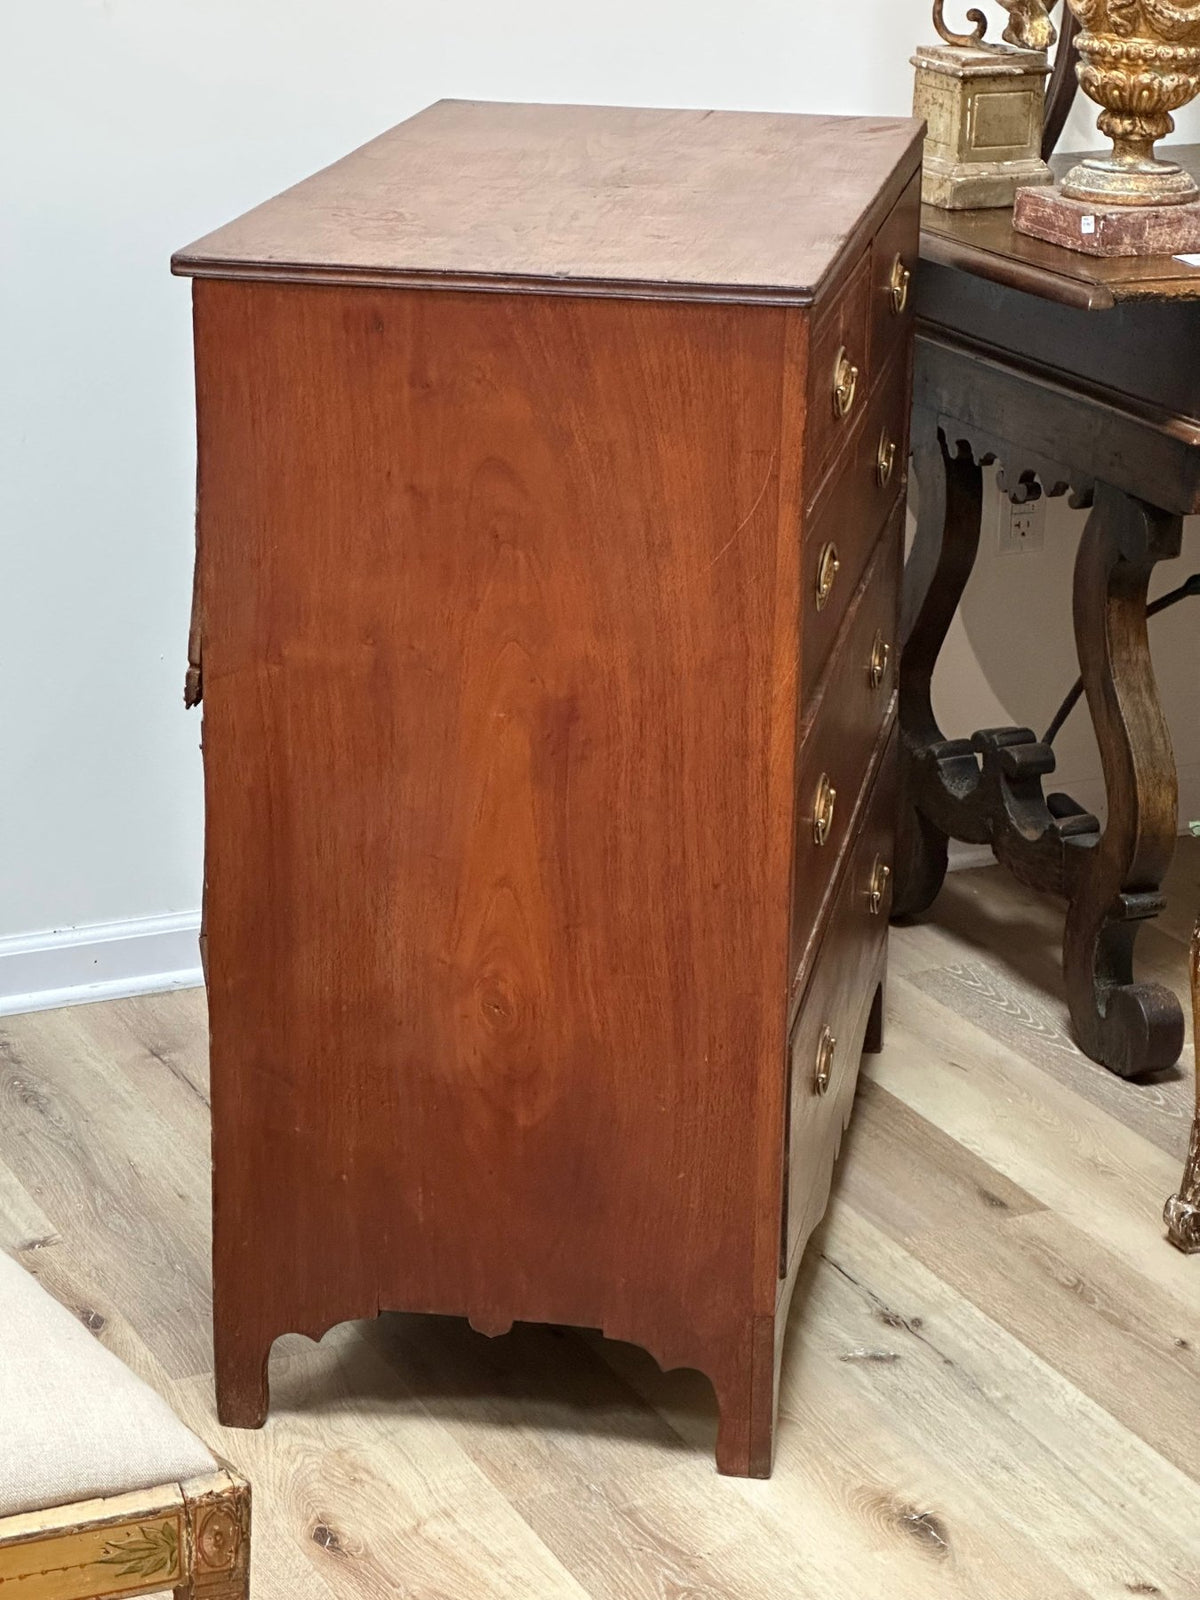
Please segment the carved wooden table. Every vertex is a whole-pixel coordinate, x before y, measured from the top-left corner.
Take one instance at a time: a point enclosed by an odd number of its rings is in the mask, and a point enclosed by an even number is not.
[[[1183,1044],[1183,1013],[1175,996],[1158,984],[1134,981],[1132,958],[1137,928],[1162,908],[1160,886],[1173,852],[1178,819],[1174,756],[1153,676],[1145,616],[1148,583],[1156,562],[1180,554],[1182,517],[1200,509],[1200,269],[1172,259],[1096,260],[1015,233],[1005,211],[923,212],[912,443],[919,502],[916,538],[906,567],[900,700],[903,799],[894,906],[898,915],[920,912],[935,899],[946,869],[948,838],[988,844],[1021,881],[1067,899],[1063,972],[1075,1037],[1086,1053],[1124,1077],[1174,1064]],[[932,711],[930,688],[935,663],[973,565],[979,542],[983,465],[998,462],[1002,486],[1017,499],[1070,493],[1072,505],[1090,508],[1074,571],[1074,621],[1082,678],[1101,753],[1110,813],[1105,826],[1064,795],[1043,792],[1054,767],[1053,751],[1028,728],[985,729],[967,739],[945,737]],[[1200,172],[1200,146],[1173,151]]]

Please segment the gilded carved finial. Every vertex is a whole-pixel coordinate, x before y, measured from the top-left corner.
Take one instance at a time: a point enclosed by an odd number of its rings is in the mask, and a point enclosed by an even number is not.
[[[1062,194],[1098,207],[1194,204],[1200,197],[1196,183],[1183,165],[1155,157],[1154,145],[1174,129],[1173,112],[1186,105],[1200,90],[1200,0],[1067,0],[1083,30],[1078,39],[1078,80],[1083,91],[1103,108],[1097,124],[1114,145],[1110,154],[1087,157],[1063,179]]]
[[[931,0],[933,21],[941,43],[916,47],[913,114],[927,123],[921,195],[924,203],[952,210],[1012,206],[1016,192],[1025,186],[1051,183],[1051,171],[1040,155],[1043,136],[1045,81],[1050,72],[1045,49],[1028,47],[1030,39],[1054,37],[1042,0],[1001,0],[1011,15],[1005,43],[986,40],[987,16],[977,5],[965,12],[973,31],[957,32],[947,25],[944,0]],[[970,0],[956,0],[956,10],[964,9]],[[1039,17],[1044,25],[1040,32],[1034,27]]]
[[[1058,37],[1043,0],[998,0],[1011,17],[1001,37],[1009,44],[1027,49],[1046,50]],[[974,25],[971,34],[956,33],[947,26],[944,16],[944,0],[934,0],[933,17],[935,29],[944,42],[961,48],[998,48],[984,43],[987,26],[987,16],[977,8],[969,9],[966,19]]]
[[[967,20],[975,25],[972,34],[956,33],[946,25],[944,17],[944,0],[934,0],[933,15],[934,26],[940,38],[945,42],[953,46],[966,48],[977,47],[983,43],[987,25],[986,15],[980,10],[973,8],[967,12]]]

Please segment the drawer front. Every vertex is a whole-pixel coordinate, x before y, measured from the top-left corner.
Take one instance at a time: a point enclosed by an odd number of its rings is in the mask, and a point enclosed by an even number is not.
[[[789,1104],[781,1274],[785,1272],[825,1211],[838,1149],[851,1110],[865,1036],[876,988],[882,977],[890,905],[896,798],[896,737],[893,732],[880,763],[857,840],[840,883],[812,973],[789,1042]]]
[[[909,414],[908,355],[902,351],[882,380],[871,399],[846,457],[839,462],[807,523],[804,535],[801,695],[811,698],[878,537],[906,482]]]
[[[871,386],[869,355],[871,250],[867,249],[849,273],[834,302],[817,317],[812,336],[808,382],[806,498],[811,498],[833,457],[848,441],[865,406]]]
[[[872,244],[870,361],[874,371],[879,372],[909,340],[913,323],[913,278],[917,264],[919,247],[920,179],[919,174],[910,183],[879,229]]]
[[[895,676],[895,647],[902,532],[902,509],[898,506],[870,565],[831,660],[824,687],[803,737],[798,759],[791,926],[791,965],[793,992],[803,978],[802,969],[847,840],[853,816],[891,706]]]

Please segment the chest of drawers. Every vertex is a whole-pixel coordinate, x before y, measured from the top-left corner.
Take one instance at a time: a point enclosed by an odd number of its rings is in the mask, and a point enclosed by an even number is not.
[[[522,1319],[595,1327],[711,1377],[719,1403],[718,1466],[734,1474],[769,1472],[781,1336],[802,1247],[823,1209],[863,1046],[878,1042],[891,848],[894,656],[910,362],[907,274],[916,257],[919,127],[906,121],[444,102],[176,256],[174,270],[193,277],[199,449],[196,595],[189,686],[203,702],[207,822],[205,907],[214,1125],[215,1329],[220,1412],[232,1426],[263,1421],[272,1339],[389,1309],[462,1315],[491,1335]]]

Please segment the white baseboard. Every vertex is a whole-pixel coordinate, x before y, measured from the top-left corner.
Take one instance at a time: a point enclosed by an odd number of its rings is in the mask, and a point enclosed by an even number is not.
[[[0,938],[0,1016],[199,986],[204,982],[198,954],[199,912],[190,912]],[[950,841],[949,868],[953,871],[990,865],[995,861],[989,846]],[[1181,832],[1187,832],[1191,815],[1200,816],[1200,768],[1181,771]]]
[[[55,931],[0,938],[0,1016],[202,985],[198,948],[199,912],[141,918]]]

